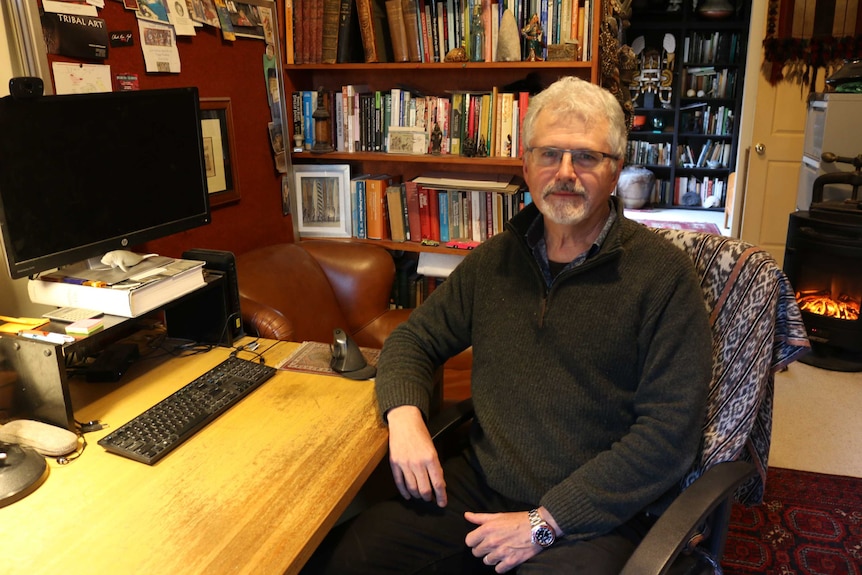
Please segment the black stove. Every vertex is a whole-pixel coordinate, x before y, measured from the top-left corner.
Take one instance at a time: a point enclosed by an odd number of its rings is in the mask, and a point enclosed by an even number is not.
[[[841,172],[822,175],[815,180],[811,204],[808,211],[794,212],[790,217],[785,255],[784,270],[793,285],[813,351],[800,361],[836,371],[862,371],[862,322],[860,316],[862,305],[862,201],[858,193],[862,183],[862,154],[854,158],[844,158],[825,153],[822,159],[827,162],[838,161],[854,165],[856,172]],[[849,193],[846,199],[834,201],[823,201],[823,186],[836,184],[847,187]]]

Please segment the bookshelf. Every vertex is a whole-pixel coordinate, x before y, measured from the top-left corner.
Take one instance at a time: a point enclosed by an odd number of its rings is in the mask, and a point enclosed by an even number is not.
[[[506,87],[512,92],[531,91],[545,87],[561,76],[573,75],[595,83],[599,83],[599,63],[595,59],[591,61],[573,60],[526,62],[522,61],[506,62],[441,62],[437,61],[382,63],[284,64],[283,78],[286,101],[287,127],[296,124],[292,94],[297,91],[320,90],[337,93],[346,85],[362,86],[372,91],[388,92],[395,88],[422,95],[449,97],[456,92],[488,93]],[[349,164],[351,175],[367,173],[399,175],[403,182],[431,172],[465,172],[490,175],[507,174],[521,176],[521,161],[519,157],[491,156],[467,156],[459,154],[408,154],[377,151],[337,151],[321,154],[293,149],[291,159],[292,165],[315,164]],[[465,250],[424,244],[414,241],[364,240],[394,251],[443,253],[465,255]],[[598,39],[600,4],[593,1],[593,18],[590,24],[590,41],[587,54],[599,54]],[[486,24],[485,31],[494,28]]]
[[[750,15],[750,2],[735,0],[736,10],[724,19],[710,18],[699,14],[692,2],[684,2],[674,11],[667,11],[667,2],[636,2],[632,12],[630,28],[626,31],[626,43],[632,46],[639,58],[639,75],[632,87],[635,110],[635,126],[630,134],[627,164],[643,165],[656,175],[656,189],[651,204],[658,207],[723,211],[726,203],[728,177],[736,170],[746,46]]]

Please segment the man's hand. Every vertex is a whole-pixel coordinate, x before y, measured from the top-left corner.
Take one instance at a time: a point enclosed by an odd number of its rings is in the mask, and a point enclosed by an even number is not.
[[[390,464],[396,486],[404,499],[419,498],[428,501],[436,500],[438,507],[445,507],[447,503],[446,486],[437,452],[423,419],[421,412],[417,407],[405,405],[391,409],[388,413]]]
[[[468,533],[464,542],[471,548],[474,557],[483,557],[484,564],[495,567],[495,573],[506,573],[542,551],[542,547],[532,542],[530,522],[528,512],[496,513],[479,513],[465,512],[465,519],[479,527]],[[542,515],[559,536],[561,531],[546,510],[542,507]]]

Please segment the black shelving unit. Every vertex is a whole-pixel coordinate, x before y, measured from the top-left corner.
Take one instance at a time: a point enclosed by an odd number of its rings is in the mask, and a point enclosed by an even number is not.
[[[630,135],[627,164],[644,166],[656,174],[656,190],[651,201],[652,206],[691,209],[724,210],[728,178],[736,169],[743,82],[751,5],[747,0],[731,0],[736,9],[725,18],[710,18],[699,14],[692,0],[685,0],[676,11],[668,11],[668,3],[646,0],[634,3],[630,25],[626,32],[626,43],[634,47],[644,70],[637,75],[647,84],[632,88],[635,107],[635,125]]]

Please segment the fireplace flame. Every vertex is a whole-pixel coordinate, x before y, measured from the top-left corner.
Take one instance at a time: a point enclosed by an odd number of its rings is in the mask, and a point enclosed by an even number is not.
[[[835,300],[828,291],[804,291],[802,292],[797,292],[796,297],[801,310],[815,314],[839,319],[850,320],[858,320],[860,312],[860,302],[844,294],[840,295]]]

